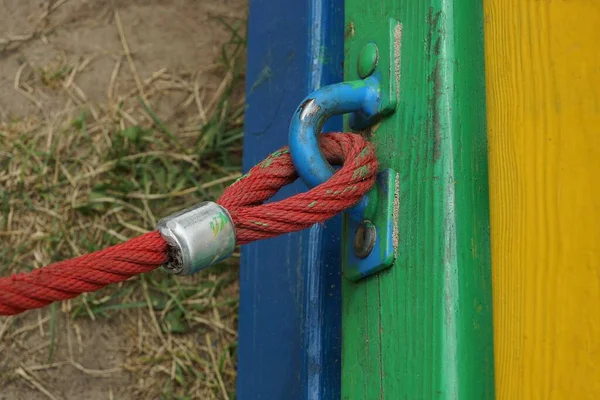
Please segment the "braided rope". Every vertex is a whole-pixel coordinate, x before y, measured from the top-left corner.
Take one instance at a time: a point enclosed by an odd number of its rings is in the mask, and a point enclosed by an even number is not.
[[[352,134],[334,133],[320,136],[320,145],[324,155],[331,164],[344,164],[328,181],[308,191],[277,202],[263,204],[282,187],[295,181],[298,177],[287,147],[273,153],[227,189],[217,202],[228,210],[234,222],[238,244],[244,244],[307,228],[316,223],[321,223],[356,204],[360,199],[374,184],[378,166],[372,145],[358,135]],[[15,315],[30,309],[40,308],[54,302],[73,298],[82,293],[96,291],[112,283],[124,281],[135,275],[152,271],[168,261],[167,244],[156,230],[117,245],[72,259],[54,263],[28,273],[15,274],[10,277],[0,278],[0,315]]]

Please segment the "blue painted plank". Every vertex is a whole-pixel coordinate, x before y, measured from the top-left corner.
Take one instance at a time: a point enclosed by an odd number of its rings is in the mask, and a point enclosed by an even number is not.
[[[276,400],[315,399],[338,399],[340,395],[340,343],[341,337],[340,274],[341,270],[340,249],[341,218],[339,216],[324,224],[301,232],[247,245],[242,249],[241,268],[237,398],[241,400],[260,399]],[[291,116],[304,97],[319,87],[343,80],[343,33],[344,27],[343,0],[251,0],[248,31],[247,104],[244,151],[244,167],[246,171],[273,151],[288,144],[288,132]],[[300,181],[280,191],[275,201],[307,189]],[[342,125],[340,118],[329,121],[325,130],[340,130]]]

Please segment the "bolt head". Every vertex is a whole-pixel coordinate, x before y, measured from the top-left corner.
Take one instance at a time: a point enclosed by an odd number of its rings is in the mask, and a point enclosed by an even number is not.
[[[376,238],[376,227],[369,221],[365,220],[360,223],[355,233],[354,240],[354,250],[357,257],[363,259],[369,256],[373,249],[375,244]]]
[[[360,77],[364,79],[369,76],[374,72],[378,62],[379,57],[378,48],[374,43],[368,43],[364,45],[359,54],[358,61],[358,72]]]

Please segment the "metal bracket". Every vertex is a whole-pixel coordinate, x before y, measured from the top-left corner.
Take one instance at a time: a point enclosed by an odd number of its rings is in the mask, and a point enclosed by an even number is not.
[[[378,80],[380,87],[380,108],[382,116],[395,111],[399,96],[400,66],[400,45],[402,26],[396,19],[389,19],[387,24],[375,25],[370,29],[366,29],[360,33],[355,32],[352,23],[346,35],[350,39],[346,41],[347,46],[345,50],[345,63],[356,66],[356,68],[350,68],[347,79],[351,81],[358,79],[365,79],[369,77],[374,77]],[[377,121],[360,114],[353,114],[349,120],[349,127],[354,130],[362,130],[372,126]],[[353,48],[360,48],[360,51],[349,51],[349,45]]]
[[[398,174],[389,168],[378,175],[377,186],[367,196],[364,202],[368,205],[362,218],[369,223],[359,223],[353,218],[345,218],[343,228],[343,274],[348,280],[356,281],[391,267],[396,257],[398,242],[397,226],[399,203],[399,181]],[[394,19],[389,19],[387,24],[373,26],[373,29],[365,30],[359,36],[351,24],[346,35],[353,40],[345,41],[350,46],[361,51],[350,51],[346,48],[346,61],[350,65],[357,65],[347,75],[349,80],[375,76],[380,83],[381,99],[381,108],[392,111],[396,108],[399,96],[401,23]],[[354,113],[347,122],[352,130],[361,130],[370,127],[370,140],[378,147],[377,127],[373,127],[372,121]],[[371,250],[367,257],[361,257],[361,246],[370,246]],[[374,229],[376,235],[369,235],[368,229]],[[375,238],[374,243],[368,243],[371,238]],[[371,61],[375,52],[375,63]]]
[[[351,113],[350,125],[355,131],[371,127],[382,118],[394,112],[398,97],[399,57],[395,56],[395,35],[400,25],[397,21],[391,20],[387,26],[377,28],[363,40],[356,42],[362,49],[356,60],[346,60],[357,65],[357,75],[349,81],[323,87],[307,96],[295,112],[290,125],[290,153],[299,175],[309,187],[314,187],[330,178],[334,171],[320,151],[317,138],[326,120],[333,115]],[[344,264],[343,273],[348,279],[356,280],[392,266],[398,239],[394,232],[397,210],[397,175],[390,169],[379,174],[377,185],[352,209],[346,213],[345,223]]]
[[[344,233],[343,268],[343,276],[350,280],[356,281],[390,267],[393,263],[396,256],[398,239],[397,226],[397,219],[399,204],[399,175],[391,169],[386,169],[378,175],[376,186],[369,194],[369,200],[375,200],[376,205],[369,207],[373,212],[365,213],[363,221],[358,221],[353,218],[344,218],[343,229]]]

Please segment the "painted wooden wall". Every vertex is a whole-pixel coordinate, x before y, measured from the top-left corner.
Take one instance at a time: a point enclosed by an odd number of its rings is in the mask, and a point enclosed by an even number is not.
[[[497,399],[600,399],[600,0],[484,0],[488,126],[490,173],[496,389]]]
[[[340,397],[341,308],[340,245],[341,216],[306,230],[252,243],[242,247],[240,275],[240,292],[237,400],[296,400],[335,399]],[[288,144],[290,118],[305,96],[322,86],[343,80],[343,62],[344,0],[250,0],[249,8],[246,89],[247,109],[245,123],[244,150],[244,171],[248,170],[274,151]],[[306,190],[306,186],[299,180],[279,191],[274,200],[280,200]],[[340,118],[329,120],[325,130],[340,130],[343,122]]]

